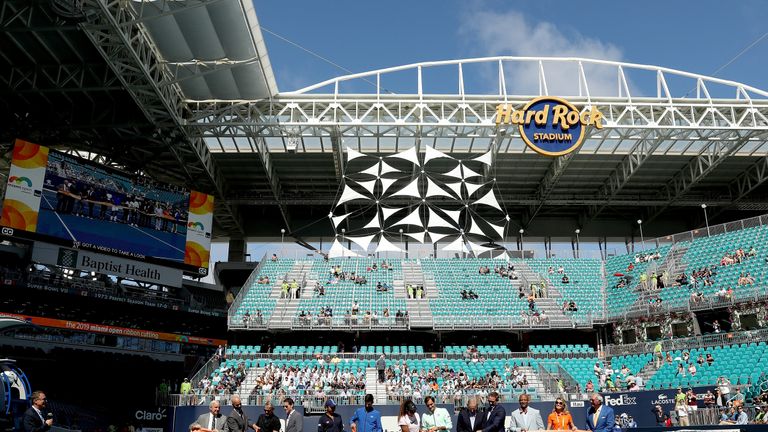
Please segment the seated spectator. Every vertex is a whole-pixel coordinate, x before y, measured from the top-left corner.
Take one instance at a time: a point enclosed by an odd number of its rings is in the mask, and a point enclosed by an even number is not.
[[[721,287],[721,289],[717,291],[716,295],[717,295],[718,300],[725,300],[727,295],[727,291],[726,291],[725,287]]]
[[[628,273],[629,272],[633,271],[635,267],[634,264],[635,263],[630,262],[630,263],[627,268]]]
[[[466,289],[463,289],[461,292],[461,296],[463,300],[465,300],[469,299],[468,293]]]
[[[563,284],[567,284],[569,283],[569,279],[567,275],[564,274],[561,280],[561,281]]]
[[[564,267],[561,265],[560,265],[557,270],[558,275],[559,274],[563,274],[564,272]]]
[[[273,261],[274,262],[278,260],[278,258],[276,254],[273,254],[271,257],[271,261]]]
[[[708,366],[710,366],[714,363],[714,359],[711,353],[707,353],[706,356],[706,361]]]
[[[468,297],[471,299],[477,299],[479,298],[478,294],[474,293],[474,291],[470,289],[468,293]]]

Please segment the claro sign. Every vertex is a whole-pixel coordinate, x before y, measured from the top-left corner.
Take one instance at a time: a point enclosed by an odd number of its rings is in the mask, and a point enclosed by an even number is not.
[[[586,135],[586,130],[589,125],[598,129],[603,129],[603,114],[594,107],[581,111],[568,101],[559,97],[544,96],[532,100],[519,110],[510,104],[498,104],[496,111],[496,125],[517,125],[522,139],[531,149],[543,155],[550,156],[559,156],[567,154],[577,149],[582,143]]]

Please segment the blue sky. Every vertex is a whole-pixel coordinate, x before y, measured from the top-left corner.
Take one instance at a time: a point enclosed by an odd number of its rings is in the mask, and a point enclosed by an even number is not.
[[[519,2],[505,1],[410,1],[392,0],[384,2],[354,1],[345,0],[326,2],[298,0],[289,4],[272,0],[255,0],[256,11],[262,26],[355,72],[431,60],[442,60],[496,55],[568,56],[591,57],[663,66],[707,75],[711,74],[768,31],[768,2],[755,0],[727,2],[719,1],[568,2],[560,1]],[[344,72],[264,31],[264,36],[280,90],[292,90],[340,75]],[[768,90],[768,75],[765,71],[768,57],[768,38],[765,38],[716,76],[736,81]]]
[[[274,32],[354,72],[360,72],[418,62],[501,55],[586,57],[662,66],[705,75],[712,74],[768,31],[768,2],[755,0],[735,1],[602,1],[592,2],[540,1],[536,2],[429,0],[352,1],[348,0],[320,1],[299,0],[289,3],[272,0],[255,0],[255,5],[280,91],[293,90],[347,73],[268,33]],[[768,90],[768,38],[764,38],[716,76]],[[249,244],[253,261],[279,248],[279,243]],[[226,259],[226,243],[215,242],[212,251],[212,262]],[[432,81],[451,89],[453,75],[447,73],[442,84],[438,76]],[[494,75],[485,69],[476,75],[487,78]],[[395,76],[405,85],[414,81]],[[611,250],[621,253],[621,245],[613,245]],[[597,247],[584,244],[584,253]],[[605,79],[615,84],[615,75]]]

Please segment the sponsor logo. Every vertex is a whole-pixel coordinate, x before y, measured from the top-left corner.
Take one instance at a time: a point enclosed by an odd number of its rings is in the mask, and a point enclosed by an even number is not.
[[[610,406],[620,406],[633,405],[637,405],[637,398],[635,397],[624,394],[617,397],[613,397],[606,395],[604,398],[605,405]]]
[[[9,236],[13,236],[14,234],[14,228],[2,227],[2,231],[1,229],[2,235]]]
[[[198,268],[198,273],[201,275],[207,275],[208,273],[208,269],[203,267],[199,267],[201,268]]]
[[[670,397],[665,394],[659,394],[656,399],[651,402],[652,405],[659,405],[674,404],[675,402],[674,397]]]
[[[31,188],[32,186],[32,182],[29,178],[25,177],[10,176],[8,180],[9,183],[11,183],[22,186],[25,185]]]
[[[559,156],[567,154],[577,149],[581,144],[586,136],[586,128],[591,125],[600,130],[603,126],[603,114],[593,107],[588,110],[580,111],[573,105],[565,99],[548,96],[544,96],[532,100],[521,109],[515,109],[511,104],[498,104],[496,111],[496,125],[517,125],[522,139],[531,149],[543,155],[550,156]]]
[[[203,224],[199,222],[191,222],[191,221],[187,223],[188,228],[199,231],[204,231],[204,229],[205,229]]]
[[[583,408],[585,405],[584,401],[571,401],[569,405],[573,408]]]
[[[149,411],[145,410],[137,410],[135,413],[135,417],[137,420],[160,421],[164,420],[167,416],[165,408],[158,408],[156,412]]]

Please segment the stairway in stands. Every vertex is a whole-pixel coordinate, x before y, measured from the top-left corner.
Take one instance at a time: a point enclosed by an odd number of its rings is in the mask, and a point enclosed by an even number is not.
[[[418,327],[433,328],[433,317],[429,305],[429,300],[438,297],[438,291],[434,279],[429,277],[424,273],[420,263],[413,261],[402,261],[402,268],[403,280],[394,280],[394,294],[395,298],[406,299],[408,305],[407,308],[410,319],[410,326],[413,328]],[[406,286],[410,284],[414,286],[420,285],[424,287],[424,298],[420,299],[408,299]]]
[[[300,299],[292,299],[280,298],[282,280],[276,282],[269,297],[276,299],[275,308],[268,322],[268,328],[273,329],[290,329],[294,318],[297,314],[297,311]],[[305,298],[313,295],[313,285],[309,285],[310,273],[313,266],[313,261],[295,261],[290,271],[286,274],[284,279],[291,281],[296,280],[301,286],[306,283],[306,287],[301,289],[301,298]]]
[[[374,404],[385,404],[387,400],[386,388],[385,384],[378,382],[378,372],[376,368],[366,368],[366,393],[371,393],[374,397]]]
[[[525,375],[528,382],[528,386],[536,388],[537,394],[542,394],[547,393],[547,389],[544,384],[543,381],[536,372],[535,369],[529,366],[519,366],[518,369],[520,371]]]
[[[262,367],[257,368],[252,368],[248,369],[245,378],[238,389],[237,393],[241,398],[244,404],[248,401],[248,397],[256,386],[256,382],[257,378],[263,374],[265,369]]]
[[[540,310],[544,310],[549,319],[549,323],[553,326],[565,327],[571,324],[571,319],[563,313],[562,306],[564,299],[562,294],[556,286],[543,279],[547,285],[547,297],[536,299],[536,307]],[[529,281],[529,283],[534,283],[543,280],[540,276],[523,261],[514,261],[515,270],[521,274],[525,280]],[[529,292],[528,287],[524,287],[524,292]]]
[[[659,270],[657,274],[661,274],[666,270],[668,275],[667,284],[672,284],[676,275],[682,273],[686,272],[687,267],[687,263],[682,262],[682,258],[687,252],[690,246],[690,243],[679,244],[679,243],[672,246],[664,258],[664,260],[655,267]],[[652,291],[654,290],[643,291],[638,277],[633,288],[639,292],[638,299],[628,310],[628,312],[637,311],[646,311],[650,299],[656,297],[660,291]],[[651,268],[649,265],[649,287],[650,285],[650,278]]]

